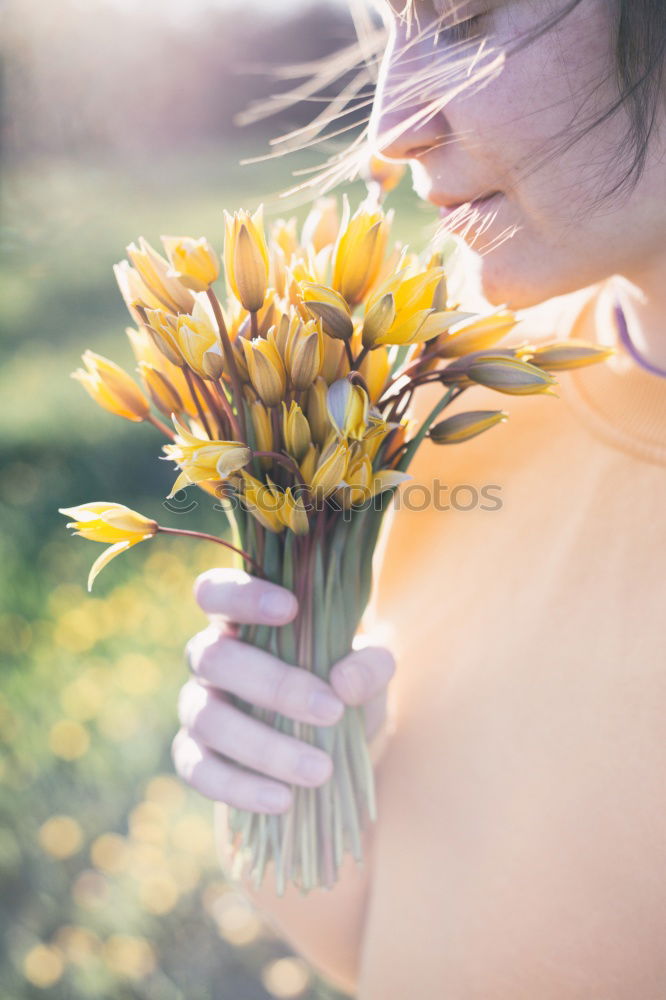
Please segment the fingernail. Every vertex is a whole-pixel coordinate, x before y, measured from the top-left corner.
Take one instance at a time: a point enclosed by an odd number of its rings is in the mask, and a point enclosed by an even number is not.
[[[340,715],[340,711],[344,704],[333,694],[325,690],[313,692],[309,700],[309,707],[313,714],[324,721],[335,720]]]
[[[269,617],[282,619],[293,612],[295,599],[292,595],[285,591],[279,590],[271,590],[263,593],[260,598],[259,603],[260,610]]]

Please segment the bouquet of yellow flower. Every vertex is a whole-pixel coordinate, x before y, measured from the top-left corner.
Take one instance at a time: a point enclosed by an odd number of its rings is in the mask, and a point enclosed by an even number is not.
[[[141,238],[114,272],[136,328],[128,330],[143,388],[116,364],[87,350],[83,357],[86,368],[73,374],[101,406],[131,421],[149,421],[169,439],[162,451],[180,470],[170,496],[193,484],[217,496],[233,527],[233,541],[162,525],[116,503],[90,503],[62,510],[80,536],[110,544],[92,567],[88,586],[112,557],[159,532],[207,537],[233,550],[243,568],[296,592],[300,610],[293,623],[280,627],[244,626],[240,636],[327,680],[331,665],[349,652],[370,594],[372,559],[384,513],[424,438],[443,445],[464,442],[507,418],[504,410],[469,410],[438,420],[445,408],[471,385],[482,384],[505,394],[553,393],[553,371],[596,362],[610,353],[580,341],[496,348],[518,320],[504,307],[481,316],[449,301],[442,255],[423,260],[399,244],[389,247],[392,216],[371,193],[352,216],[345,196],[341,220],[334,198],[319,199],[309,213],[298,237],[296,219],[275,221],[266,237],[261,211],[227,213],[223,255],[225,293],[221,302],[213,287],[220,275],[220,258],[205,238],[162,237],[165,257]],[[334,773],[320,788],[293,787],[293,809],[279,816],[230,809],[236,858],[250,859],[255,884],[261,883],[267,861],[273,859],[279,895],[291,879],[303,891],[335,884],[345,849],[362,863],[361,832],[376,816],[372,767],[366,743],[363,708],[348,707],[337,726],[317,728],[266,712],[235,698],[236,706],[282,731],[319,746],[333,757]],[[410,422],[409,404],[420,385],[440,383],[441,399],[419,427]]]

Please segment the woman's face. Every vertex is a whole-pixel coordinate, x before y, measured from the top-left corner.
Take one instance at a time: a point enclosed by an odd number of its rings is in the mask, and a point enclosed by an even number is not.
[[[450,31],[433,40],[436,18],[447,11],[447,0],[416,0],[417,21],[410,33],[391,8],[386,9],[392,33],[384,58],[370,126],[371,137],[383,156],[410,161],[416,194],[438,205],[464,202],[498,190],[499,196],[477,209],[489,228],[455,229],[479,252],[483,295],[491,303],[518,309],[582,288],[618,272],[639,283],[644,270],[664,265],[666,226],[666,181],[663,134],[654,135],[645,173],[632,194],[594,208],[593,201],[623,174],[631,160],[619,155],[630,122],[625,107],[568,148],[532,170],[535,159],[550,150],[545,144],[562,130],[567,140],[576,126],[595,120],[616,98],[610,0],[583,0],[569,15],[520,51],[506,58],[490,81],[449,97],[429,121],[409,128],[387,143],[383,137],[422,106],[446,93],[450,81],[443,82],[461,48]],[[563,7],[564,0],[463,0],[454,20],[481,15],[472,30],[486,37],[486,61],[501,55],[503,47]],[[408,105],[400,96],[406,85],[413,87]],[[467,51],[477,52],[479,42],[469,42]],[[428,80],[412,86],[425,72]],[[663,100],[657,127],[663,124]]]

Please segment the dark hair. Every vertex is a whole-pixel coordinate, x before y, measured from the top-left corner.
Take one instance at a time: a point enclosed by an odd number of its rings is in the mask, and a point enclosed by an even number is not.
[[[649,144],[664,93],[664,65],[666,61],[666,3],[662,0],[606,0],[612,8],[610,56],[614,53],[614,73],[617,95],[611,105],[593,120],[584,121],[574,132],[569,128],[550,138],[546,154],[534,164],[533,169],[572,145],[623,108],[627,109],[630,125],[610,167],[615,171],[617,162],[632,159],[627,169],[597,200],[599,204],[635,187],[644,171]],[[380,62],[386,46],[386,28],[377,24],[363,0],[348,0],[357,33],[357,42],[315,63],[303,64],[301,74],[298,66],[288,67],[292,76],[309,76],[309,81],[280,96],[281,107],[285,107],[291,96],[294,104],[303,99],[323,100],[312,96],[340,78],[348,80],[338,95],[330,98],[331,115],[319,114],[310,127],[273,140],[277,155],[309,146],[318,135],[322,142],[358,127],[358,116],[372,104]],[[353,180],[367,154],[367,126],[368,116],[360,122],[366,126],[347,148],[333,154],[315,176],[284,193],[290,194],[312,187],[322,193],[329,190],[342,180]],[[562,8],[501,51],[505,58],[525,47],[553,27],[580,5],[581,0],[568,0]],[[437,19],[436,27],[428,29],[435,35],[447,23],[455,39],[455,11],[457,0],[451,0],[452,9]],[[419,23],[413,0],[404,0],[404,7],[395,13],[410,27],[413,20]],[[460,67],[469,63],[469,40],[456,39],[452,44],[460,48]],[[323,130],[332,122],[336,127],[332,135],[326,136]],[[340,120],[351,117],[351,123],[338,127]],[[252,120],[267,116],[259,112]]]

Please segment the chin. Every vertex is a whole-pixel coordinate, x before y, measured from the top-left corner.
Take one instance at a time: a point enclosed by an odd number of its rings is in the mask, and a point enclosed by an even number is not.
[[[483,297],[490,305],[495,307],[503,305],[514,311],[530,308],[552,298],[579,290],[585,283],[580,280],[580,272],[570,275],[557,273],[554,268],[547,268],[545,274],[539,270],[533,272],[516,258],[511,262],[508,246],[505,245],[480,257],[479,264],[479,288]],[[544,250],[544,260],[548,256]]]

